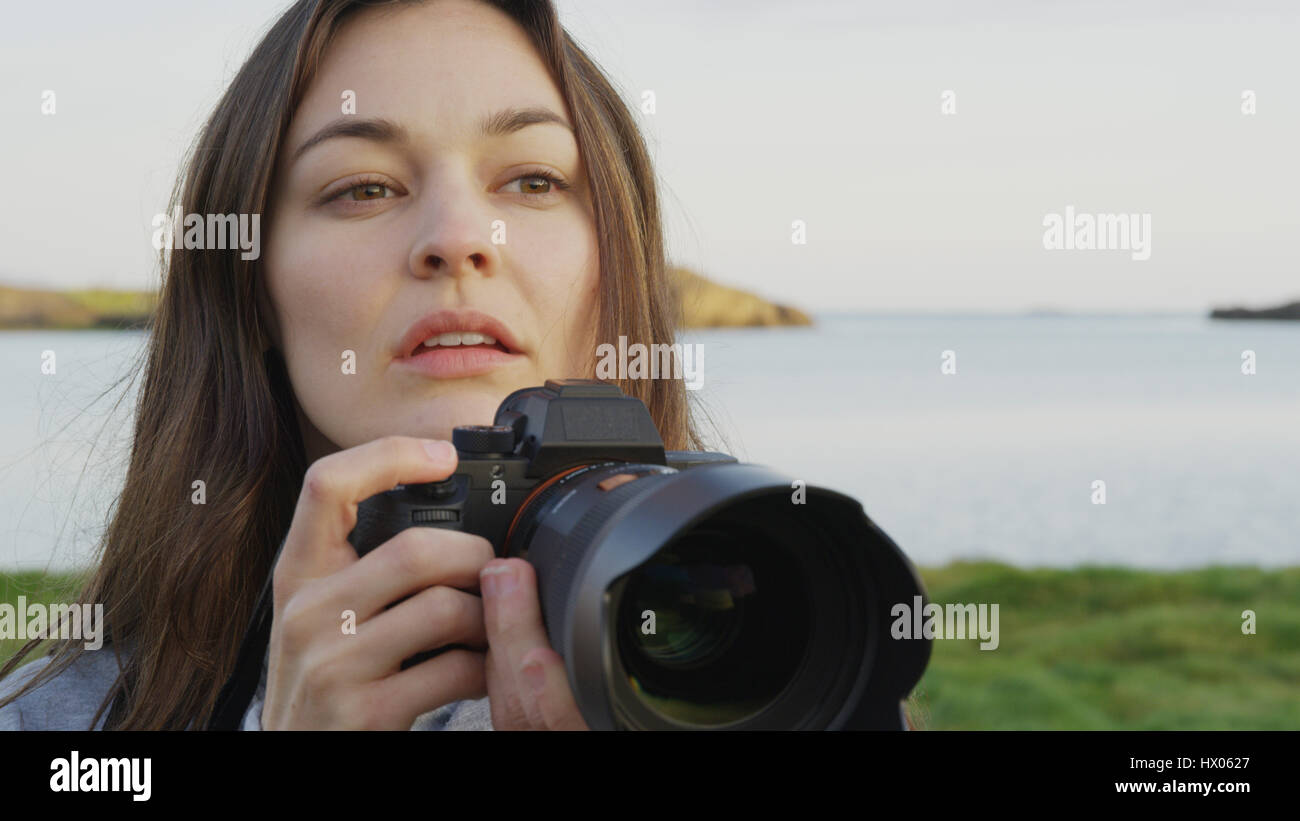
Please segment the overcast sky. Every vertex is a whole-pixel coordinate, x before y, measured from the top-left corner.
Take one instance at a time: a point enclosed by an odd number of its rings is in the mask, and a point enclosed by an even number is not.
[[[1038,308],[1115,311],[1199,311],[1218,303],[1268,304],[1300,297],[1300,2],[1250,0],[1203,2],[871,2],[867,0],[756,3],[748,0],[557,0],[562,22],[606,69],[631,104],[653,89],[657,111],[641,118],[663,181],[671,258],[725,282],[813,310],[1015,311]],[[157,280],[150,220],[163,209],[179,159],[225,84],[284,2],[280,0],[226,0],[204,4],[156,0],[114,3],[82,2],[13,5],[0,29],[0,145],[7,196],[0,197],[0,283],[151,288]],[[1150,214],[1150,258],[1142,262],[1126,251],[1044,250],[1044,217],[1070,206],[1082,214]],[[40,114],[44,89],[57,92],[57,115]],[[805,221],[807,244],[791,243],[793,220]],[[956,115],[940,112],[945,90],[955,93]],[[1256,114],[1241,113],[1244,90],[1254,91]]]

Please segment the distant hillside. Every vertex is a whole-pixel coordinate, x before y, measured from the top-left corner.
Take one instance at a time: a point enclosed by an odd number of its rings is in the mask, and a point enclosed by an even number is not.
[[[1217,308],[1211,311],[1210,318],[1223,319],[1300,319],[1300,301],[1276,307],[1263,309],[1231,308]]]
[[[32,329],[145,328],[157,297],[155,292],[102,290],[51,291],[0,286],[0,329]],[[812,325],[810,317],[798,309],[771,303],[751,293],[717,284],[687,269],[675,268],[670,271],[681,291],[686,328]]]
[[[671,272],[678,282],[683,306],[684,328],[812,325],[812,319],[797,308],[771,303],[749,292],[717,284],[686,268],[674,268]]]
[[[145,326],[156,299],[156,293],[141,291],[118,291],[98,289],[69,291],[51,291],[0,286],[0,329],[36,329],[137,328]]]

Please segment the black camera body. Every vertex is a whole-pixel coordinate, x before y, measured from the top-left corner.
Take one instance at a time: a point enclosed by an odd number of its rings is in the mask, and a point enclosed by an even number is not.
[[[459,426],[452,431],[460,466],[445,481],[401,486],[361,502],[350,542],[362,556],[410,526],[465,530],[489,539],[499,557],[525,558],[535,569],[542,614],[550,644],[563,657],[576,703],[591,729],[905,729],[902,701],[919,680],[930,655],[929,638],[893,639],[889,633],[893,605],[912,606],[924,596],[920,579],[904,555],[852,498],[713,451],[666,451],[647,407],[612,384],[588,379],[558,379],[511,393],[502,401],[491,426]]]
[[[348,539],[361,556],[409,526],[423,526],[468,531],[490,540],[499,557],[524,556],[524,550],[511,551],[505,540],[524,501],[548,481],[563,482],[571,468],[595,469],[621,463],[664,466],[678,471],[704,464],[736,463],[735,457],[722,453],[698,451],[667,451],[644,403],[626,395],[615,385],[591,379],[549,379],[544,386],[517,390],[502,400],[494,424],[454,427],[452,441],[460,456],[456,473],[445,481],[404,486],[368,499],[358,510],[358,524]]]

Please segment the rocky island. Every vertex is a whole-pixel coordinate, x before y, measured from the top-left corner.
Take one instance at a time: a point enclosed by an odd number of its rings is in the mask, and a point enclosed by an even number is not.
[[[1216,319],[1283,319],[1300,320],[1300,301],[1276,307],[1263,309],[1250,309],[1238,307],[1230,308],[1216,308],[1211,311],[1210,317]]]
[[[683,311],[685,328],[804,326],[813,324],[812,318],[798,308],[772,303],[752,293],[716,283],[688,269],[679,267],[671,269],[670,274],[677,280]]]

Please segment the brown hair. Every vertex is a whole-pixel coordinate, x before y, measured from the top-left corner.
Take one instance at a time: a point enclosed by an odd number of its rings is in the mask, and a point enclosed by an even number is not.
[[[235,663],[242,632],[291,520],[306,464],[289,381],[258,299],[262,283],[261,259],[244,261],[238,253],[162,251],[162,286],[144,362],[127,478],[101,546],[100,560],[79,601],[103,603],[108,642],[116,652],[129,645],[123,672],[92,719],[92,727],[119,692],[124,696],[105,724],[117,729],[180,729],[204,726]],[[655,177],[643,139],[631,112],[601,70],[564,31],[549,0],[491,0],[527,32],[551,73],[570,111],[591,189],[602,277],[595,338],[614,341],[618,336],[672,343],[681,312],[666,267]],[[335,31],[352,12],[378,4],[347,0],[299,0],[273,24],[233,80],[195,141],[169,204],[185,213],[262,214],[268,205],[276,158],[293,116]],[[681,379],[623,380],[619,387],[646,403],[669,449],[704,447],[693,423]],[[15,698],[61,672],[85,651],[80,641],[67,640],[52,648],[53,662],[10,698]],[[206,482],[206,504],[191,505],[188,494],[196,478]],[[40,643],[32,639],[0,670],[2,678]]]

